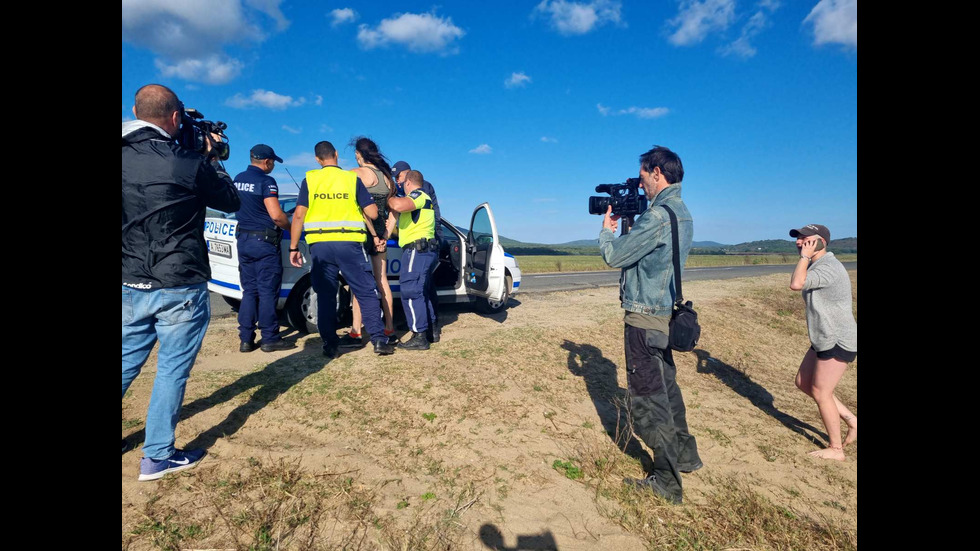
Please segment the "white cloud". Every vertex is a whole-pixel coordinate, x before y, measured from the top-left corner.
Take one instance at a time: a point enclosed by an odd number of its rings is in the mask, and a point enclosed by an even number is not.
[[[532,18],[540,14],[550,19],[550,25],[562,35],[579,35],[588,33],[596,27],[609,23],[625,26],[621,19],[621,2],[613,0],[593,0],[589,2],[579,2],[564,0],[543,0],[532,10]]]
[[[287,125],[282,125],[282,129],[290,133],[295,134],[300,134],[302,131],[302,129],[296,129],[291,127]]]
[[[305,104],[305,98],[300,98],[295,100],[290,96],[283,95],[261,89],[256,89],[248,96],[244,96],[240,93],[226,100],[225,104],[230,107],[241,109],[246,109],[258,107],[263,107],[275,110],[283,110],[290,107],[296,107]]]
[[[543,142],[548,143],[556,143],[559,141],[555,138],[544,136],[542,136],[540,140]]]
[[[321,95],[315,95],[314,105],[319,106],[321,106],[323,102],[323,99]]]
[[[753,57],[757,52],[756,48],[750,42],[766,28],[770,26],[768,14],[773,12],[780,7],[780,3],[776,0],[763,0],[757,4],[758,11],[750,17],[748,21],[743,27],[740,35],[738,39],[720,49],[720,52],[724,55],[733,55],[739,57],[746,58]]]
[[[405,46],[410,51],[416,53],[438,52],[444,54],[458,54],[458,46],[455,45],[455,41],[465,35],[465,31],[454,25],[449,17],[444,18],[428,13],[418,14],[405,13],[382,21],[375,29],[363,23],[358,28],[357,40],[363,49],[371,49],[396,44]]]
[[[285,17],[279,8],[282,0],[245,0],[246,5],[263,13],[275,20],[276,24],[276,30],[282,31],[289,27],[290,23]],[[210,8],[211,1],[207,4]]]
[[[522,72],[514,72],[504,83],[507,88],[523,87],[533,79]]]
[[[239,75],[243,66],[243,62],[222,54],[217,54],[202,58],[186,58],[171,64],[166,63],[162,58],[155,59],[154,63],[156,67],[164,77],[176,77],[186,80],[202,82],[209,84],[224,84],[231,81]]]
[[[643,108],[632,106],[626,109],[622,109],[615,111],[608,107],[597,104],[598,109],[601,115],[605,116],[612,115],[616,116],[625,115],[632,115],[641,119],[650,119],[663,117],[671,111],[665,107]]]
[[[804,23],[812,23],[814,32],[814,45],[818,45],[833,43],[838,43],[851,48],[857,49],[857,0],[821,0],[804,19]]]
[[[680,0],[678,16],[667,22],[668,28],[677,28],[668,38],[669,42],[677,46],[683,46],[695,44],[701,42],[709,33],[727,29],[734,20],[734,0]]]
[[[279,9],[282,0],[212,0],[207,3],[206,17],[202,15],[201,3],[194,0],[122,0],[121,22],[122,40],[137,47],[147,49],[159,56],[154,63],[163,75],[212,84],[226,83],[240,73],[243,63],[225,53],[224,47],[234,44],[253,44],[263,42],[268,36],[266,16],[275,21],[274,30],[281,31],[290,25]]]
[[[328,125],[324,124],[321,124],[319,131],[321,134],[325,133],[329,133],[334,131],[334,129]]]
[[[487,144],[482,144],[477,147],[469,151],[469,153],[480,154],[488,154],[492,153],[492,147]]]
[[[329,14],[332,20],[331,25],[332,27],[336,27],[342,24],[354,22],[360,16],[352,8],[343,8],[341,9],[334,9]]]

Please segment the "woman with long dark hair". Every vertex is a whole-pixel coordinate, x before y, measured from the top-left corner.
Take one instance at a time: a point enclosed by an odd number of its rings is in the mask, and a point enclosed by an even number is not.
[[[393,298],[386,274],[386,249],[387,239],[397,220],[387,205],[387,199],[395,195],[395,186],[391,173],[391,169],[384,155],[380,152],[376,143],[367,137],[360,136],[351,140],[351,144],[355,149],[355,155],[358,167],[351,170],[358,176],[374,199],[379,211],[378,217],[373,221],[374,229],[374,236],[368,234],[368,241],[364,243],[365,252],[370,256],[373,272],[381,299],[381,304],[385,322],[384,334],[390,337],[394,335],[393,319]],[[350,332],[340,340],[340,347],[360,346],[362,342],[361,335],[362,319],[359,305],[356,298],[352,298],[353,323]]]

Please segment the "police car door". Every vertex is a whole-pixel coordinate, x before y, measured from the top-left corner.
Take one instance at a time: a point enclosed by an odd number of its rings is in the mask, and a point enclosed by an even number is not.
[[[474,210],[466,240],[466,264],[464,270],[464,280],[468,294],[498,300],[503,298],[505,280],[504,251],[500,244],[495,221],[488,203],[483,203]]]

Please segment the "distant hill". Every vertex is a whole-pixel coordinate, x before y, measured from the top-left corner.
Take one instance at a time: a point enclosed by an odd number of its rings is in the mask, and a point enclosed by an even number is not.
[[[599,255],[597,239],[585,239],[556,244],[530,243],[500,236],[500,242],[510,254],[525,255]],[[795,240],[772,239],[748,242],[732,245],[724,244],[712,241],[693,241],[691,254],[754,254],[779,253],[796,254]],[[857,237],[848,237],[840,239],[832,239],[829,246],[832,251],[842,253],[857,253]],[[464,235],[468,232],[468,228],[459,228]]]

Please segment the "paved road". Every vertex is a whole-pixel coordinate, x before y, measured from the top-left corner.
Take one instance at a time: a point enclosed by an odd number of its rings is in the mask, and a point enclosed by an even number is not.
[[[546,292],[614,286],[619,284],[620,271],[607,270],[602,271],[537,274],[524,274],[520,286],[520,293]],[[752,265],[750,266],[740,266],[688,268],[684,272],[684,280],[687,281],[736,278],[741,277],[753,277],[778,273],[790,274],[795,265]],[[210,293],[211,297],[212,317],[216,317],[235,314],[221,297],[214,293]],[[843,263],[847,269],[857,269],[857,261]]]
[[[538,274],[523,274],[519,292],[545,292],[614,286],[619,284],[620,270]],[[739,266],[690,268],[684,269],[684,281],[723,279],[760,276],[776,273],[792,273],[795,265],[747,265]],[[843,263],[847,269],[857,269],[857,261]]]

